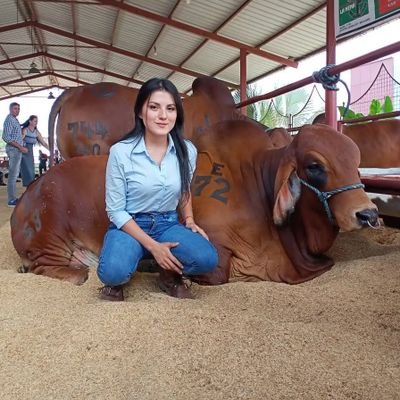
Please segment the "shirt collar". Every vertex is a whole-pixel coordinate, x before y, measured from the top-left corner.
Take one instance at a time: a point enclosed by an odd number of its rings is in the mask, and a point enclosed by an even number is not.
[[[146,153],[147,150],[146,149],[144,138],[144,136],[142,136],[139,140],[138,142],[134,141],[134,148],[132,152],[136,154],[142,153]],[[175,146],[172,138],[171,134],[168,134],[168,146],[166,154],[167,153],[171,152],[176,152]],[[136,143],[138,144],[136,145],[135,145]]]

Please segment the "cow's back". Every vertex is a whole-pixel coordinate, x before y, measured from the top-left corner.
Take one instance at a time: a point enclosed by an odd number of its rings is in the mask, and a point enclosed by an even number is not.
[[[343,127],[343,133],[354,141],[360,149],[361,157],[360,167],[383,168],[400,167],[400,120],[390,119],[382,120],[366,123],[354,124],[350,124]]]
[[[84,86],[74,89],[74,93],[62,105],[57,124],[57,143],[63,157],[67,159],[79,155],[91,155],[108,154],[109,147],[134,127],[134,104],[139,90],[112,83],[100,83]]]
[[[184,98],[183,102],[185,123],[184,130],[185,137],[189,139],[194,135],[203,133],[211,126],[217,122],[234,119],[240,119],[241,115],[236,108],[234,100],[229,89],[221,82],[215,78],[207,77],[196,78],[192,85],[193,95]]]
[[[389,168],[400,167],[400,120],[394,119],[385,119],[376,121],[353,124],[343,125],[342,129],[342,133],[349,137],[356,143],[360,150],[361,158],[360,167],[365,168]],[[313,120],[312,125],[317,123],[326,124],[326,120],[325,113],[321,113]]]

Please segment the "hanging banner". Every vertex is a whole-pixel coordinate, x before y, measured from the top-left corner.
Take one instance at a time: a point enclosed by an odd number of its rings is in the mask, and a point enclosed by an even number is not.
[[[379,24],[388,19],[400,16],[400,0],[335,0],[335,15],[336,37],[339,38],[365,30]]]

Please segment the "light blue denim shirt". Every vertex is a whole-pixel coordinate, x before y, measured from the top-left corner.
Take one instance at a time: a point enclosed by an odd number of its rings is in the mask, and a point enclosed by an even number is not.
[[[146,148],[143,136],[139,141],[135,139],[119,142],[111,146],[106,171],[106,210],[110,221],[120,228],[131,219],[131,214],[154,211],[161,212],[176,210],[180,197],[181,186],[179,166],[174,144],[171,136],[169,135],[169,144],[165,155],[160,165],[153,161]],[[186,140],[188,151],[190,167],[190,178],[191,180],[196,166],[197,152],[195,147],[190,141]]]

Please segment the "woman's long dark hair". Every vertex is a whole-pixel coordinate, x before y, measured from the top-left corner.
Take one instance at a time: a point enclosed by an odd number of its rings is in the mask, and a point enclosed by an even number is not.
[[[134,108],[135,118],[135,125],[132,131],[125,135],[120,141],[125,141],[129,139],[138,139],[144,136],[145,128],[143,121],[139,116],[142,110],[144,104],[149,98],[154,91],[162,90],[170,93],[174,100],[177,113],[176,123],[170,133],[174,143],[179,164],[181,183],[181,193],[183,197],[190,192],[190,167],[187,147],[183,135],[183,128],[184,118],[183,107],[181,99],[177,89],[173,83],[167,79],[153,78],[144,83],[138,93]]]
[[[30,122],[34,119],[36,118],[37,120],[37,116],[35,115],[31,115],[21,126],[22,130],[23,129],[28,127]]]

